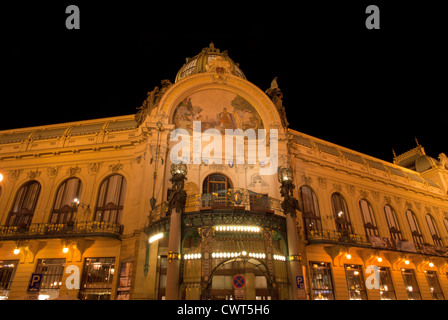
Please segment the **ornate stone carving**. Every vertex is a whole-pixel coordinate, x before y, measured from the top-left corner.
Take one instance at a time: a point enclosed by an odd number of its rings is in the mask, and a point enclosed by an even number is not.
[[[360,197],[367,198],[369,196],[369,192],[362,189],[360,190],[359,191],[360,195],[362,196]]]
[[[67,171],[67,172],[69,175],[70,176],[74,176],[79,173],[81,172],[81,168],[77,165],[73,167],[70,167]]]
[[[88,170],[89,174],[94,174],[98,173],[102,166],[103,162],[93,162],[88,164]]]
[[[307,177],[304,173],[304,175],[302,175],[302,179],[305,183],[305,184],[309,185],[312,184],[312,178],[308,176]]]
[[[109,165],[110,172],[111,171],[115,173],[122,169],[123,167],[123,165],[118,162],[118,163],[113,165]]]
[[[9,180],[13,182],[13,181],[17,181],[17,180],[22,172],[24,170],[22,169],[13,169],[15,170],[10,170],[8,176],[9,176]]]
[[[155,108],[156,108],[162,96],[166,91],[172,84],[169,80],[166,79],[161,81],[161,88],[155,86],[153,90],[147,93],[147,97],[143,103],[142,106],[137,108],[139,110],[135,116],[135,121],[140,125],[146,118],[151,112]]]
[[[168,210],[171,211],[175,209],[177,213],[182,213],[184,210],[186,202],[187,194],[184,188],[184,180],[188,179],[182,174],[174,174],[169,180],[172,184],[172,191],[168,200]]]
[[[327,179],[322,177],[318,177],[318,182],[320,187],[324,189],[328,188],[327,187]]]
[[[280,116],[280,117],[283,127],[287,127],[289,124],[286,117],[285,107],[284,107],[282,99],[283,99],[283,94],[279,88],[277,82],[277,77],[276,77],[272,80],[271,85],[271,87],[264,92],[269,96],[276,108]]]
[[[50,177],[55,177],[59,174],[61,167],[62,166],[54,166],[47,168],[47,176]]]
[[[27,174],[28,178],[32,180],[38,178],[40,176],[41,172],[36,169],[35,171],[31,171],[27,173],[29,174]]]
[[[355,187],[354,185],[346,184],[346,186],[347,190],[350,195],[354,195],[355,193]]]

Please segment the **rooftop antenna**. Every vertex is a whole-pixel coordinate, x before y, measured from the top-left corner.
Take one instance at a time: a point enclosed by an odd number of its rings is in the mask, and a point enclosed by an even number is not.
[[[414,136],[415,141],[418,147],[419,146],[421,145],[419,143],[416,136]]]

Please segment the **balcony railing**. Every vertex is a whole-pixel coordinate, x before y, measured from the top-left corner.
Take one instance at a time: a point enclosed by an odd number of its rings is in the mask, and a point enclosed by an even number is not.
[[[200,212],[209,211],[217,213],[224,212],[247,211],[265,213],[270,213],[282,216],[284,215],[281,205],[281,200],[252,192],[245,189],[229,189],[224,191],[216,193],[201,194],[189,195],[186,202],[185,211],[186,214],[196,212]],[[149,219],[150,224],[166,217],[169,215],[168,208],[168,202],[166,201],[158,205],[150,212]]]
[[[286,228],[284,214],[281,208],[281,200],[251,192],[245,189],[235,188],[216,193],[188,195],[183,216],[183,225],[185,229],[216,225],[217,224],[249,224],[272,229],[282,233],[286,233]],[[169,220],[168,203],[166,200],[153,208],[149,215],[149,225],[146,229],[146,233],[164,232],[169,230]]]
[[[376,236],[372,236],[367,237],[363,235],[340,232],[333,230],[308,230],[306,233],[306,237],[310,244],[323,243],[328,243],[343,244],[348,246],[363,247],[385,250],[389,250],[402,252],[419,253],[427,255],[448,257],[448,247],[437,246],[426,244],[420,244],[416,245],[413,241],[399,240]]]
[[[64,224],[54,224],[46,223],[31,224],[28,226],[0,226],[0,240],[15,240],[41,238],[63,238],[77,236],[81,237],[84,236],[104,236],[119,237],[123,231],[123,225],[109,222],[88,221],[84,222],[76,222]]]
[[[351,244],[361,246],[371,246],[369,239],[365,236],[356,234],[346,233],[333,230],[308,230],[307,233],[307,239],[311,242],[333,242],[338,243]]]

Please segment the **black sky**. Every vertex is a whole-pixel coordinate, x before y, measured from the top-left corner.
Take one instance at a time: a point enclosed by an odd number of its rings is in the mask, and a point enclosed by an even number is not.
[[[415,147],[415,136],[430,155],[436,158],[440,152],[448,153],[446,139],[448,126],[446,36],[443,12],[436,1],[420,3],[399,2],[323,1],[304,4],[293,2],[253,2],[252,10],[232,2],[206,3],[155,3],[109,2],[54,1],[50,2],[14,3],[3,8],[2,30],[7,32],[1,40],[4,55],[2,109],[8,113],[0,122],[0,130],[90,119],[135,113],[150,90],[159,85],[162,79],[173,80],[187,57],[192,57],[213,40],[216,47],[228,51],[231,58],[238,63],[248,79],[264,91],[276,75],[282,90],[290,127],[299,131],[392,162],[392,147],[398,154]],[[65,29],[65,9],[71,3],[80,7],[81,30]],[[374,3],[380,7],[381,30],[365,29],[366,6]]]

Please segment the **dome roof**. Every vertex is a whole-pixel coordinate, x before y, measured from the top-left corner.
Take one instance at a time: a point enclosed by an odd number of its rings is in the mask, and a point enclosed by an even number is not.
[[[421,173],[434,167],[437,167],[437,161],[433,158],[426,155],[422,155],[422,156],[418,158],[415,162],[415,167],[416,171]]]
[[[228,55],[227,50],[222,52],[217,48],[215,48],[213,43],[210,43],[209,47],[203,48],[199,54],[192,58],[187,58],[185,63],[176,75],[175,83],[182,79],[195,74],[207,72],[207,67],[212,60],[218,59],[223,60],[228,62],[230,72],[234,75],[246,79],[244,74],[239,67]]]

